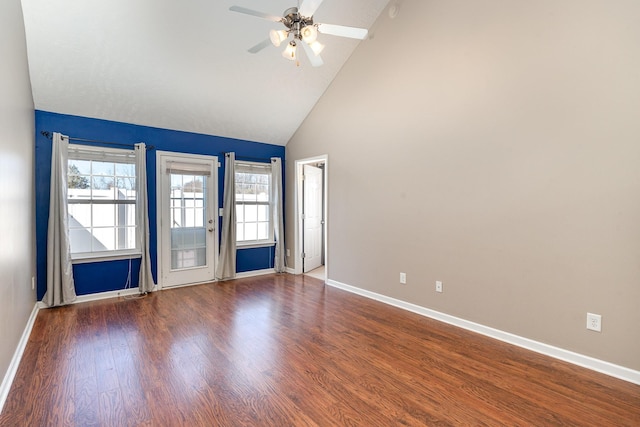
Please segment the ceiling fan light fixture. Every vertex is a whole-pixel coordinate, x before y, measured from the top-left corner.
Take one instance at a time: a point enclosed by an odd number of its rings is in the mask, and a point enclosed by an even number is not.
[[[282,42],[288,38],[288,32],[285,30],[271,30],[270,33],[270,39],[272,43],[275,47],[279,47],[280,46]]]
[[[284,58],[294,61],[296,58],[296,53],[297,47],[295,42],[291,41],[287,46],[283,52],[282,54]]]
[[[319,42],[318,41],[314,41],[314,42],[309,44],[309,45],[316,56],[318,56],[323,50],[325,46]]]
[[[306,25],[301,29],[300,34],[302,38],[303,41],[309,44],[310,44],[316,41],[318,33],[317,28],[313,25]]]
[[[281,17],[238,6],[231,6],[228,10],[253,16],[281,24],[287,29],[283,30],[270,30],[269,38],[248,49],[248,52],[254,54],[266,48],[270,43],[277,47],[281,46],[283,42],[287,42],[286,47],[282,53],[283,57],[294,62],[298,65],[297,47],[301,47],[312,66],[319,67],[324,63],[320,55],[324,48],[323,44],[317,41],[318,33],[360,40],[368,38],[368,30],[364,28],[351,27],[324,23],[315,23],[313,15],[324,0],[298,0],[298,7],[291,7],[285,10]],[[393,11],[397,11],[397,7],[401,0],[393,0],[395,6],[392,7]]]

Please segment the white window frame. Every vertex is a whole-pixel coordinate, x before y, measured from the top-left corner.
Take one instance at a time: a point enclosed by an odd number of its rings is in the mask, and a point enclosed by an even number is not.
[[[268,208],[268,219],[269,223],[268,238],[264,239],[250,240],[239,241],[236,236],[236,246],[239,248],[266,247],[275,245],[274,227],[271,200],[273,182],[271,163],[265,163],[237,160],[235,162],[235,173],[257,173],[269,175],[269,183],[268,200],[259,202],[243,201],[236,200],[235,208],[237,209],[238,205],[266,205]],[[236,228],[238,224],[238,216],[236,212],[236,223]],[[234,175],[234,192],[236,183]]]
[[[75,144],[70,144],[68,152],[68,161],[75,160],[88,160],[106,162],[122,163],[136,165],[135,154],[135,150],[91,146]],[[94,262],[98,259],[102,261],[111,260],[124,259],[141,256],[141,251],[139,245],[139,234],[140,214],[136,208],[135,223],[135,248],[118,249],[103,251],[77,252],[70,254],[74,263]],[[86,203],[82,200],[71,201],[69,196],[66,204],[85,204],[93,206],[94,202],[92,199],[85,199]],[[120,202],[116,200],[109,200],[108,203],[127,205],[132,205],[137,206],[137,200],[128,200]],[[139,172],[136,168],[136,182],[139,178]],[[93,172],[90,173],[89,179],[94,177]]]

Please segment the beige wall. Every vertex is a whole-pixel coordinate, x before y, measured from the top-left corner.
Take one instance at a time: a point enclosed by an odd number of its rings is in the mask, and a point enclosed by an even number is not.
[[[287,218],[293,218],[294,160],[324,154],[329,155],[328,278],[640,371],[640,115],[640,2],[635,0],[447,1],[404,0],[396,20],[384,13],[374,27],[372,39],[363,42],[287,146]],[[587,311],[603,315],[602,334],[585,329]],[[287,222],[287,246],[293,252],[293,220]],[[434,293],[435,280],[444,281],[444,294]],[[400,272],[407,272],[408,285],[399,285]]]
[[[2,65],[0,69],[0,344],[0,382],[4,378],[36,300],[35,292],[31,290],[31,280],[34,270],[33,218],[34,214],[33,166],[34,148],[34,108],[28,70],[24,27],[20,0],[1,0],[0,5],[0,54]]]

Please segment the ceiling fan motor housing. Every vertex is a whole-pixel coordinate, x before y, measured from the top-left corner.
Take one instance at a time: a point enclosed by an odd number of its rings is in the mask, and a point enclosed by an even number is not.
[[[303,17],[299,12],[297,7],[293,7],[285,10],[283,14],[282,22],[289,30],[294,32],[294,36],[299,39],[300,37],[300,32],[304,27],[313,25],[313,17]]]

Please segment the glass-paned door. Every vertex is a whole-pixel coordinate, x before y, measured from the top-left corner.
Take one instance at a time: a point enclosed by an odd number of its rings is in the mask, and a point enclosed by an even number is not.
[[[159,250],[161,256],[162,286],[172,286],[213,281],[215,273],[215,261],[217,250],[217,200],[216,193],[217,159],[209,156],[179,155],[159,152],[159,174],[162,178],[162,184],[158,191],[161,197],[159,213],[159,222],[161,231]]]

